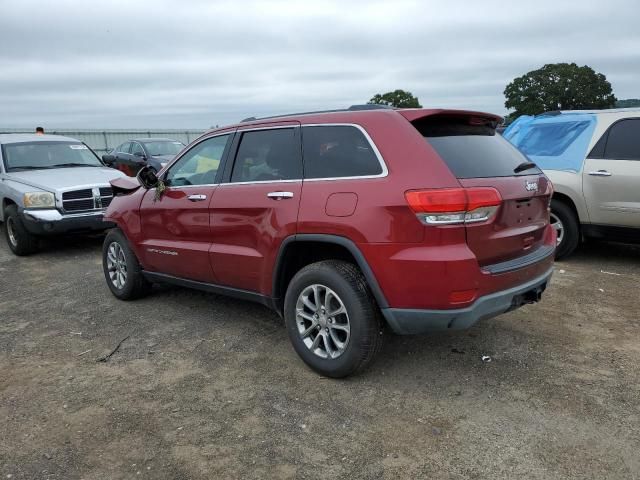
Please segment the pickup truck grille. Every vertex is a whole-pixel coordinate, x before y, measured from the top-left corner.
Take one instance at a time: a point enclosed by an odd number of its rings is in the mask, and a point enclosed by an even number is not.
[[[111,187],[94,187],[96,188],[70,191],[62,193],[63,207],[64,212],[79,212],[100,211],[108,207],[111,202],[113,197],[113,193]]]

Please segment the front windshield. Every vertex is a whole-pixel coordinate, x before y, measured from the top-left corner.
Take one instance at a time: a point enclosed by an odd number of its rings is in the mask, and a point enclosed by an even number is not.
[[[13,171],[41,169],[63,168],[80,166],[97,167],[102,167],[103,165],[95,154],[84,144],[77,142],[57,142],[42,141],[38,142],[28,142],[2,145],[3,155],[6,171]]]
[[[156,141],[152,142],[144,142],[147,150],[151,156],[163,156],[167,155],[171,156],[175,155],[181,151],[184,146],[181,142],[175,141]]]

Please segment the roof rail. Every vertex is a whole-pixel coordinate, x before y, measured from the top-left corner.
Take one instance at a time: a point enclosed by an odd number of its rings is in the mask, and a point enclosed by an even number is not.
[[[292,116],[309,115],[315,114],[332,113],[352,111],[375,110],[383,110],[395,109],[392,107],[387,105],[371,104],[364,104],[360,105],[352,105],[346,109],[338,109],[314,111],[291,113],[277,115],[258,118],[254,116],[243,119],[241,123],[259,120],[273,119]]]

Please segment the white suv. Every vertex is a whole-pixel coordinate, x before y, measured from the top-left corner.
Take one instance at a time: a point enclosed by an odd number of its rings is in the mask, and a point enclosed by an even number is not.
[[[640,243],[640,108],[604,110],[552,112],[533,117],[527,116],[520,117],[504,131],[504,137],[516,146],[541,168],[552,181],[555,191],[551,205],[551,219],[558,233],[557,258],[565,257],[572,253],[583,238],[592,237],[609,240]]]

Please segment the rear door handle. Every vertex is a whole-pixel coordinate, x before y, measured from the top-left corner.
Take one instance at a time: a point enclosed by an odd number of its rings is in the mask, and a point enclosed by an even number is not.
[[[207,199],[207,196],[203,194],[192,194],[194,195],[190,195],[186,198],[189,198],[187,199],[193,202],[199,201],[203,201]]]
[[[280,200],[293,198],[294,195],[293,192],[278,191],[276,192],[270,192],[267,194],[267,198],[268,197],[275,200]]]
[[[608,177],[613,175],[609,172],[605,170],[600,170],[596,171],[592,171],[588,173],[591,176],[599,176]]]

